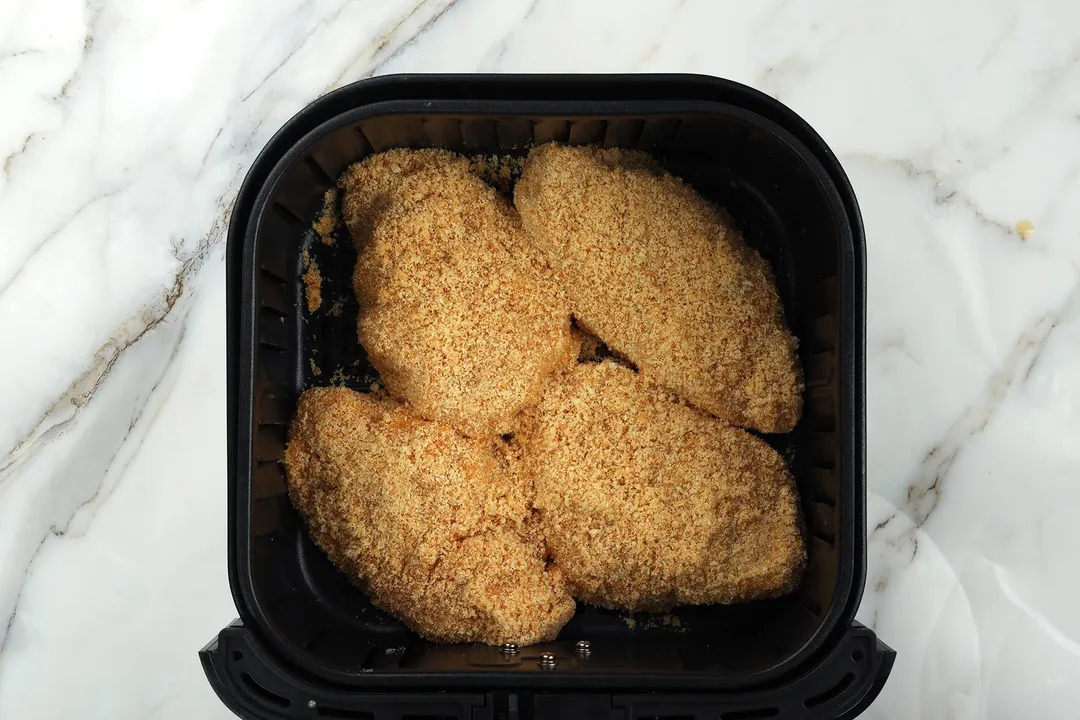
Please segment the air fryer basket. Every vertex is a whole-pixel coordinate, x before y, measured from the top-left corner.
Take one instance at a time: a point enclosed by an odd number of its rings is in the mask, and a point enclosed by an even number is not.
[[[281,130],[254,166],[237,202],[229,240],[230,368],[230,580],[242,623],[265,651],[310,679],[356,689],[534,689],[743,691],[803,674],[845,641],[861,596],[865,570],[863,236],[858,210],[846,178],[828,149],[806,124],[780,104],[738,84],[693,77],[474,78],[387,78],[347,87],[311,105]],[[808,570],[799,590],[786,598],[742,605],[679,608],[664,616],[631,616],[582,605],[556,641],[507,654],[493,647],[427,644],[394,618],[375,609],[315,548],[288,498],[281,460],[295,399],[304,387],[341,381],[364,392],[375,377],[355,339],[356,307],[349,288],[355,254],[345,235],[331,246],[318,241],[311,227],[327,190],[347,166],[373,152],[399,147],[440,147],[468,154],[526,154],[530,146],[551,140],[649,150],[706,196],[727,208],[747,238],[773,265],[789,324],[798,337],[807,386],[804,417],[793,433],[767,438],[789,457],[799,487],[807,528]],[[317,263],[323,278],[323,307],[312,314],[304,309],[301,254]],[[540,652],[553,652],[559,660],[554,670],[538,666]],[[589,654],[575,653],[576,640],[589,640]]]

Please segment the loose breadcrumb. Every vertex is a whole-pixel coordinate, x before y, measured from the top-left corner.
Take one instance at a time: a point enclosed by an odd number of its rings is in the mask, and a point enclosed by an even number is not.
[[[335,186],[325,192],[323,198],[323,207],[312,227],[323,244],[330,246],[335,244],[334,232],[341,223],[337,213],[337,206],[339,191]]]
[[[577,358],[579,363],[596,363],[608,360],[637,372],[637,369],[625,356],[621,356],[615,353],[597,337],[583,331],[576,327],[572,327],[572,336],[577,344],[578,350]]]
[[[493,155],[479,155],[470,157],[470,167],[473,172],[504,195],[509,196],[516,180],[520,177],[526,158],[517,156],[491,154]]]
[[[666,610],[681,604],[733,603],[790,593],[801,575],[805,560],[795,485],[782,457],[764,441],[681,403],[666,390],[626,368],[606,361],[579,365],[550,381],[537,407],[529,412],[516,436],[525,472],[533,477],[543,534],[556,565],[562,569],[575,597],[604,607],[633,610]]]
[[[309,366],[313,376],[317,377],[321,375],[321,370],[316,364],[314,360],[309,358]]]
[[[321,291],[322,277],[317,263],[306,250],[301,253],[302,264],[304,269],[302,278],[305,288],[305,299],[308,312],[313,313],[321,307],[322,301]]]
[[[574,317],[583,330],[599,336],[613,351],[629,358],[643,373],[682,395],[689,402],[735,425],[772,433],[792,430],[801,414],[803,385],[794,336],[786,329],[782,308],[768,263],[746,244],[727,217],[680,180],[662,171],[651,157],[641,152],[547,144],[531,151],[515,190],[515,204],[532,241],[555,269],[566,292]]]
[[[575,610],[559,570],[544,563],[543,546],[531,525],[531,489],[506,471],[505,462],[489,442],[468,439],[439,423],[426,421],[396,402],[337,388],[315,388],[301,395],[285,455],[289,492],[316,541],[334,563],[355,582],[365,581],[373,603],[401,618],[422,636],[437,641],[529,644],[554,638]]]
[[[572,328],[573,338],[578,342],[579,351],[578,354],[578,361],[583,363],[594,362],[600,362],[604,357],[604,344],[596,337],[583,332],[576,328]]]
[[[359,303],[358,337],[390,394],[413,405],[425,417],[445,422],[469,436],[490,438],[512,431],[516,414],[537,399],[544,377],[573,362],[577,347],[570,335],[569,314],[544,265],[532,255],[518,217],[509,203],[471,171],[469,160],[442,150],[394,150],[371,156],[350,168],[339,182],[344,191],[343,214],[359,251],[353,285]]]

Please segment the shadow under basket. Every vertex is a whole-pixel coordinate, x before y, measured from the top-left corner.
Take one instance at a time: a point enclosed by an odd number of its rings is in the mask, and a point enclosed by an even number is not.
[[[877,695],[891,668],[894,654],[854,620],[865,579],[864,236],[855,196],[836,158],[807,124],[777,101],[736,83],[698,76],[581,76],[391,76],[355,83],[315,101],[281,128],[254,163],[240,191],[229,228],[227,255],[230,585],[240,617],[200,653],[207,675],[224,703],[247,718],[573,718],[853,718]],[[366,391],[376,378],[355,338],[356,304],[350,288],[355,252],[342,229],[329,243],[312,230],[327,191],[346,167],[372,153],[399,147],[440,147],[470,155],[524,156],[532,146],[550,141],[647,150],[727,212],[774,269],[789,325],[799,339],[806,389],[804,418],[792,433],[766,437],[788,458],[798,485],[806,527],[808,567],[800,587],[786,598],[737,605],[675,608],[671,613],[630,615],[582,605],[555,642],[514,649],[428,643],[373,605],[315,548],[288,497],[281,459],[296,399],[305,387],[335,383]],[[313,262],[322,276],[320,308],[308,312],[302,275]]]

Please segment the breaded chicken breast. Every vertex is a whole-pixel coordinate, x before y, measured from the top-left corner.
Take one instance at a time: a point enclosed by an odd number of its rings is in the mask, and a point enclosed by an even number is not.
[[[553,639],[575,610],[560,571],[545,564],[543,545],[531,520],[531,488],[508,470],[505,459],[490,442],[470,439],[441,424],[425,420],[398,402],[341,388],[315,388],[302,393],[284,457],[290,497],[308,525],[313,538],[338,568],[355,581],[366,580],[368,593],[375,604],[400,618],[421,635],[436,641],[528,644]]]
[[[607,360],[579,365],[550,381],[537,407],[529,413],[516,437],[525,471],[533,476],[541,525],[552,557],[567,579],[576,598],[608,608],[658,611],[685,604],[733,603],[778,596],[794,589],[806,561],[795,484],[781,456],[763,440],[681,403],[666,390],[630,370]]]
[[[348,169],[339,182],[344,191],[343,215],[359,250],[353,284],[359,303],[358,337],[391,396],[407,401],[426,418],[442,421],[471,437],[490,438],[511,431],[515,414],[535,400],[544,377],[573,361],[577,349],[570,336],[569,312],[541,262],[536,261],[513,207],[471,171],[468,160],[448,152],[433,150],[394,150],[372,156]]]
[[[801,413],[803,385],[794,336],[788,331],[770,268],[757,252],[750,248],[726,217],[687,184],[661,170],[647,154],[633,151],[547,144],[531,151],[515,189],[515,203],[529,236],[557,273],[577,323],[638,366],[642,373],[680,394],[688,402],[734,425],[771,433],[792,430]]]

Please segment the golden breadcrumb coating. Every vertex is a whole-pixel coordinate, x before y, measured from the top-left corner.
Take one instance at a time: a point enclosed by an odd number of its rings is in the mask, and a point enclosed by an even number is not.
[[[795,339],[785,326],[782,308],[769,266],[745,241],[727,219],[689,185],[659,169],[652,157],[640,152],[547,144],[531,151],[515,191],[515,203],[530,237],[558,274],[577,323],[638,366],[642,373],[680,394],[685,400],[735,425],[772,433],[792,430],[801,412],[803,386]]]
[[[572,362],[577,349],[570,336],[569,313],[543,265],[535,259],[513,207],[471,171],[468,160],[443,150],[394,150],[374,155],[348,169],[339,182],[345,192],[342,212],[359,249],[353,285],[360,304],[358,336],[391,395],[410,403],[425,417],[445,422],[471,437],[489,438],[511,431],[518,411],[536,400],[544,377]]]
[[[559,569],[546,565],[531,509],[531,487],[505,466],[509,459],[489,442],[466,438],[445,425],[424,420],[396,401],[340,388],[314,388],[302,393],[291,429],[285,457],[290,497],[308,524],[312,536],[338,568],[356,582],[367,580],[367,591],[374,603],[402,619],[422,636],[436,641],[528,644],[553,639],[575,610]]]
[[[678,402],[669,392],[640,375],[609,361],[580,365],[549,381],[538,407],[528,413],[517,436],[525,472],[533,475],[544,536],[557,567],[561,568],[576,598],[605,607],[632,610],[664,610],[683,604],[733,603],[782,595],[794,589],[806,561],[795,485],[782,457],[763,440]]]

